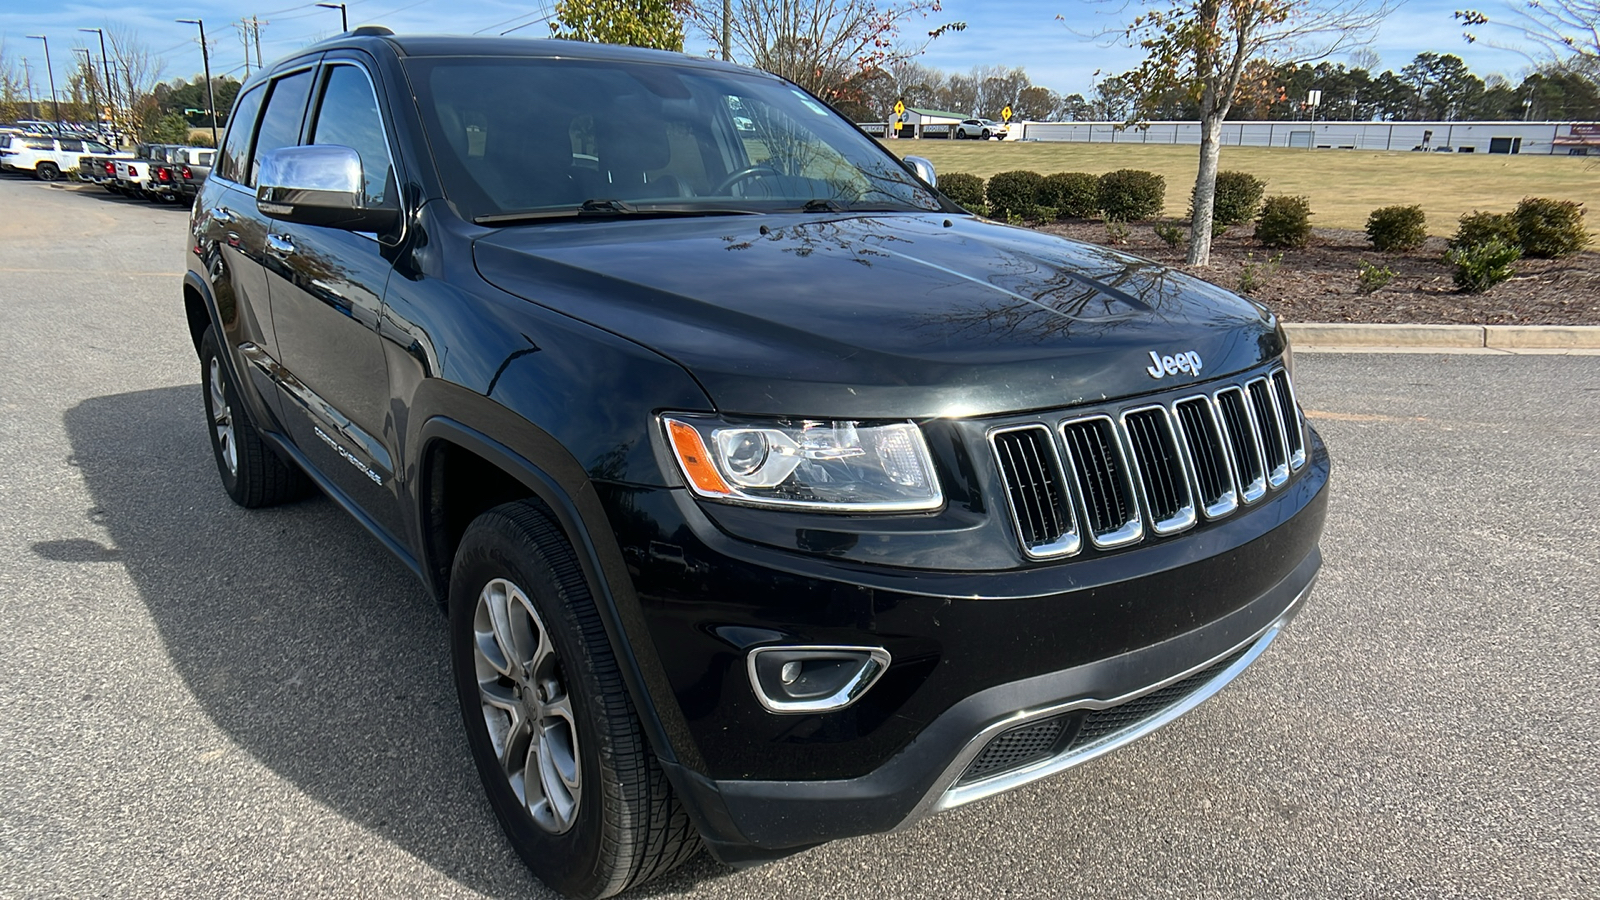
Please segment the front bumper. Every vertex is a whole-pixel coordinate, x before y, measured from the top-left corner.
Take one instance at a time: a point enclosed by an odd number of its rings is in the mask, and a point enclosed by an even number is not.
[[[773,860],[832,839],[893,830],[927,815],[1053,774],[1148,733],[1215,693],[1250,664],[1300,608],[1320,566],[1319,540],[1326,511],[1329,459],[1310,429],[1310,457],[1304,470],[1275,495],[1246,514],[1139,549],[1009,572],[897,571],[842,562],[823,545],[808,559],[723,534],[682,491],[603,487],[661,670],[653,700],[675,747],[666,768],[710,847],[727,863]],[[748,648],[772,643],[881,646],[894,656],[889,672],[852,707],[826,714],[776,717],[758,704],[743,671]],[[992,740],[1016,729],[1053,721],[1061,727],[1050,753],[974,774],[974,766]],[[1094,710],[1137,706],[1146,712],[1110,728]]]
[[[1217,693],[1255,661],[1300,609],[1311,591],[1322,557],[1314,551],[1279,585],[1228,617],[1163,643],[1090,664],[984,690],[961,701],[923,730],[911,744],[880,768],[859,778],[816,781],[713,779],[671,765],[683,799],[702,826],[706,843],[725,863],[748,865],[777,859],[834,839],[899,830],[929,815],[1025,785],[1107,753],[1156,730]],[[963,777],[990,742],[1004,733],[1063,715],[1084,718],[1090,711],[1119,709],[1176,686],[1180,691],[1093,740],[1073,746],[1023,767],[975,780]],[[1155,672],[1173,673],[1151,681]]]

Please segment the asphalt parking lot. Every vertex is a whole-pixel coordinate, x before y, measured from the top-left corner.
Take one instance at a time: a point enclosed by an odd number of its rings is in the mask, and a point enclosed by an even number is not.
[[[179,294],[186,211],[0,176],[0,785],[0,897],[550,897],[507,848],[478,789],[448,678],[443,621],[414,578],[331,502],[321,498],[259,513],[233,507],[216,481]],[[1212,701],[1146,740],[1048,781],[928,820],[900,833],[839,842],[763,868],[732,874],[705,858],[636,897],[1600,898],[1600,356],[1301,354],[1298,392],[1336,458],[1324,575],[1307,609],[1254,668]]]

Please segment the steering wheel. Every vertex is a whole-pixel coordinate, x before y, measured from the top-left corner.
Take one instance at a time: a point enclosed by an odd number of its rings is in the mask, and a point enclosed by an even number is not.
[[[768,176],[781,177],[781,173],[769,164],[756,164],[732,173],[719,183],[711,192],[715,195],[722,195],[728,193],[731,189],[735,185],[754,178]]]

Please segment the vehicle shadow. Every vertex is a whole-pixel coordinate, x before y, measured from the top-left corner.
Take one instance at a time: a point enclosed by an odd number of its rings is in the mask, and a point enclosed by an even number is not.
[[[86,542],[40,541],[33,552],[55,560],[120,561],[138,590],[175,668],[213,723],[254,758],[316,800],[385,839],[467,888],[492,897],[555,897],[527,872],[509,847],[485,801],[466,746],[449,670],[444,619],[416,577],[324,496],[269,510],[242,510],[221,491],[204,428],[198,384],[92,398],[67,411],[64,417],[76,464],[97,506],[93,516],[110,531],[112,548]],[[729,871],[705,854],[676,874],[633,895],[680,889]]]

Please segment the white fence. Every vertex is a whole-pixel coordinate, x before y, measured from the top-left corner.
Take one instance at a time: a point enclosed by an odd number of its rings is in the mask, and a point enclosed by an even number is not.
[[[1426,144],[1429,150],[1449,149],[1454,152],[1548,154],[1585,149],[1554,145],[1554,137],[1571,135],[1572,123],[1544,122],[1294,122],[1235,121],[1223,123],[1221,141],[1224,146],[1309,147],[1339,149],[1408,151]],[[1102,143],[1200,144],[1199,122],[1170,122],[1150,122],[1147,127],[1121,130],[1119,122],[1013,123],[1010,139],[1025,140]]]

